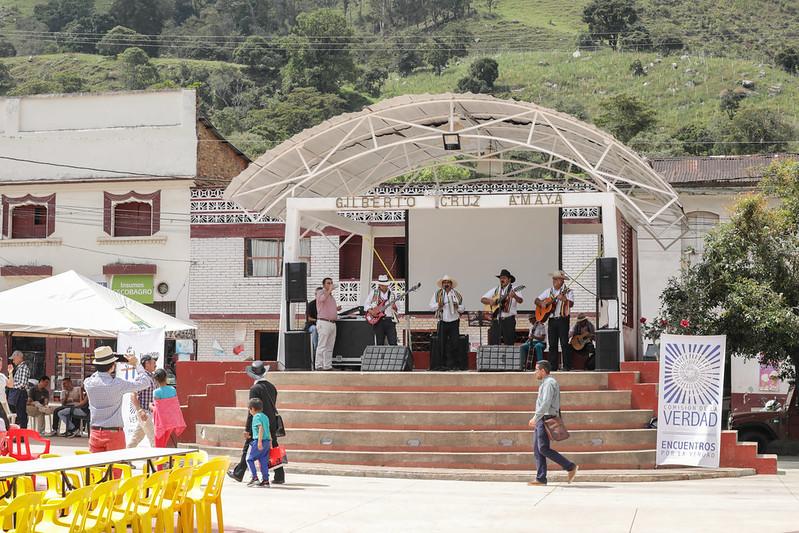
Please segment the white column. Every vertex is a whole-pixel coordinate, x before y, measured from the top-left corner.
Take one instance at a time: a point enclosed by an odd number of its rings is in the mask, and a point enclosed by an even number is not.
[[[370,292],[372,277],[374,234],[373,230],[370,228],[369,234],[362,235],[361,261],[360,264],[360,281],[358,305],[362,304],[365,300]]]
[[[295,318],[291,305],[286,304],[287,294],[287,289],[285,281],[285,275],[286,263],[297,261],[299,249],[300,225],[301,217],[300,212],[289,199],[286,208],[284,244],[284,264],[283,266],[284,274],[281,281],[281,291],[279,329],[278,360],[280,369],[285,368],[285,334],[288,329],[288,324],[293,323]]]

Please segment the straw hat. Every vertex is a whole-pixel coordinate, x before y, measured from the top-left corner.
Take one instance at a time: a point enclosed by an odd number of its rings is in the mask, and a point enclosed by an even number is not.
[[[381,274],[375,282],[379,285],[387,285],[389,284],[389,280],[386,274]]]
[[[566,280],[570,279],[569,277],[564,271],[560,270],[557,270],[549,274],[550,277],[554,279],[561,279]]]
[[[457,287],[458,283],[457,280],[456,280],[448,275],[444,275],[443,277],[439,279],[436,283],[439,288],[442,288],[443,282],[447,281],[451,282],[453,288]]]
[[[105,365],[117,362],[118,360],[118,355],[114,353],[113,349],[109,346],[102,346],[94,350],[94,354],[93,365]]]

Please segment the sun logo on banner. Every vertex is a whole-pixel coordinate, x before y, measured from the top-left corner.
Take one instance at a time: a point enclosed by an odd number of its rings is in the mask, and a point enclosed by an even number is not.
[[[667,403],[686,404],[699,404],[708,405],[717,403],[721,384],[721,348],[720,344],[668,343],[665,346],[664,371],[664,390],[663,397]]]

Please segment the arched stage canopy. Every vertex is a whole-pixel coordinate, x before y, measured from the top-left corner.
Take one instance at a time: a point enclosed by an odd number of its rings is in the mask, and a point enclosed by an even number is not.
[[[282,217],[285,212],[285,200],[290,197],[332,197],[361,195],[390,179],[427,167],[455,164],[471,166],[487,163],[503,169],[499,177],[505,179],[534,168],[543,168],[565,179],[586,182],[596,191],[614,193],[626,217],[646,230],[665,247],[660,237],[674,225],[684,223],[684,215],[676,192],[647,162],[611,135],[571,116],[527,102],[499,99],[486,95],[448,93],[436,95],[406,95],[386,100],[365,108],[360,112],[340,115],[302,132],[265,153],[231,182],[224,195],[249,210],[264,216]],[[444,149],[444,133],[455,133],[456,148]],[[532,152],[546,157],[531,157]]]

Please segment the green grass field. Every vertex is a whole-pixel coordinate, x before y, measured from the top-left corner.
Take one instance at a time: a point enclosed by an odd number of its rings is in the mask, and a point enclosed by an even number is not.
[[[708,123],[713,120],[723,120],[725,116],[719,110],[719,95],[722,90],[735,87],[742,78],[756,81],[756,91],[743,101],[742,106],[763,106],[778,110],[797,122],[799,115],[799,89],[795,78],[778,69],[743,60],[715,58],[667,56],[658,63],[655,54],[620,53],[604,50],[596,53],[586,53],[575,59],[570,52],[551,52],[501,53],[490,56],[499,62],[500,76],[495,85],[502,88],[499,95],[551,106],[563,100],[582,104],[591,117],[597,115],[605,98],[623,92],[640,96],[657,110],[660,131],[672,132],[682,125],[690,123]],[[416,93],[435,93],[453,91],[459,79],[466,74],[470,60],[462,60],[460,64],[451,66],[440,77],[426,71],[402,79],[393,74],[384,88],[384,97]],[[632,77],[628,66],[636,58],[650,66],[646,77]],[[782,85],[782,94],[768,96],[768,87]]]

